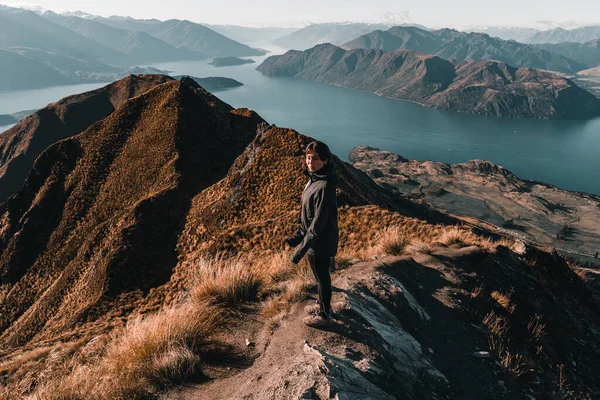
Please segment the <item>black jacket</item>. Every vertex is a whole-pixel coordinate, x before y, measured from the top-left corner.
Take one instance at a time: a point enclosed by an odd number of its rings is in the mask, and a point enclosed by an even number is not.
[[[309,176],[309,180],[303,191],[301,211],[299,222],[300,226],[299,232],[304,237],[291,258],[294,263],[298,263],[306,253],[313,254],[318,257],[334,257],[337,252],[339,234],[338,230],[336,194],[337,178],[330,163],[324,167],[316,173],[304,172]]]

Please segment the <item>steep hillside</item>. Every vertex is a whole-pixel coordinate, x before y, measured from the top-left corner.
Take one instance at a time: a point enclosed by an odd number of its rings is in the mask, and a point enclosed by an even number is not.
[[[292,77],[373,92],[379,95],[416,102],[425,106],[454,111],[492,115],[545,118],[587,118],[600,115],[600,101],[592,94],[580,88],[567,79],[551,73],[527,68],[518,69],[497,61],[451,62],[438,57],[405,50],[390,52],[363,49],[347,50],[325,43],[303,52],[289,51],[283,55],[268,57],[257,69],[267,76]]]
[[[354,49],[361,48],[386,50],[384,51],[411,50],[436,55],[444,59],[465,61],[496,60],[518,67],[526,67],[565,72],[576,72],[591,66],[586,60],[568,56],[562,53],[553,53],[550,48],[542,48],[513,41],[496,38],[483,33],[467,33],[449,29],[429,31],[413,27],[405,27],[397,26],[385,31],[376,31],[359,37],[342,45],[346,49]]]
[[[167,76],[159,75],[134,76],[130,76],[107,86],[94,91],[68,97],[58,102],[53,103],[38,111],[4,133],[0,137],[0,203],[4,201],[18,190],[23,184],[36,158],[49,146],[61,140],[78,134],[96,122],[105,118],[127,100],[171,79]]]
[[[168,281],[176,260],[175,246],[193,196],[222,178],[235,158],[254,137],[260,118],[251,112],[234,110],[188,79],[167,82],[126,101],[105,119],[91,126],[83,133],[52,145],[39,156],[23,188],[0,207],[2,217],[0,243],[1,308],[0,326],[2,347],[21,345],[33,340],[50,339],[84,321],[96,321],[108,312],[159,285]]]

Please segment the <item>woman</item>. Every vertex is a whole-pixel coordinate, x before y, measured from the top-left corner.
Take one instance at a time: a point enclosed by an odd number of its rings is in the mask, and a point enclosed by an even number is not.
[[[337,180],[333,170],[333,162],[331,153],[327,145],[319,141],[315,141],[308,144],[305,150],[308,180],[303,192],[300,218],[299,222],[300,226],[295,236],[287,239],[289,245],[297,248],[291,257],[292,262],[297,264],[305,254],[317,281],[319,297],[318,306],[307,306],[306,311],[314,315],[304,318],[303,322],[307,325],[315,327],[331,325],[333,321],[330,302],[332,295],[331,280],[329,271],[330,261],[337,253],[338,239],[337,205],[336,200],[336,186]]]

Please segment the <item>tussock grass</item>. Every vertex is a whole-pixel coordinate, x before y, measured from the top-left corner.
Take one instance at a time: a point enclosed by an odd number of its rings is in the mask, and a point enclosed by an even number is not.
[[[414,240],[407,246],[406,251],[407,253],[412,255],[420,253],[421,254],[431,254],[433,250],[433,249],[430,243],[420,240]]]
[[[410,241],[403,232],[402,227],[398,226],[391,226],[377,233],[376,239],[383,253],[393,255],[399,255],[403,252]]]
[[[268,273],[264,268],[256,267],[262,264],[247,257],[238,256],[227,259],[222,256],[218,256],[214,258],[201,258],[196,265],[196,274],[190,294],[193,301],[201,304],[207,302],[224,307],[234,308],[246,302],[255,301]]]
[[[515,310],[516,306],[511,303],[510,294],[503,293],[499,291],[493,291],[490,295],[498,304],[510,313],[512,314]]]

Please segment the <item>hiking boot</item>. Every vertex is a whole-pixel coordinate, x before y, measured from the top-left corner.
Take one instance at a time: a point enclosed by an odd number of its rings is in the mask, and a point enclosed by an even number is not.
[[[304,307],[304,311],[308,314],[318,314],[320,311],[320,306],[317,302],[317,304],[311,304]]]
[[[309,316],[302,319],[302,321],[305,325],[316,328],[332,326],[334,324],[334,320],[330,314],[326,315],[325,318],[322,314],[318,314],[314,316]]]

